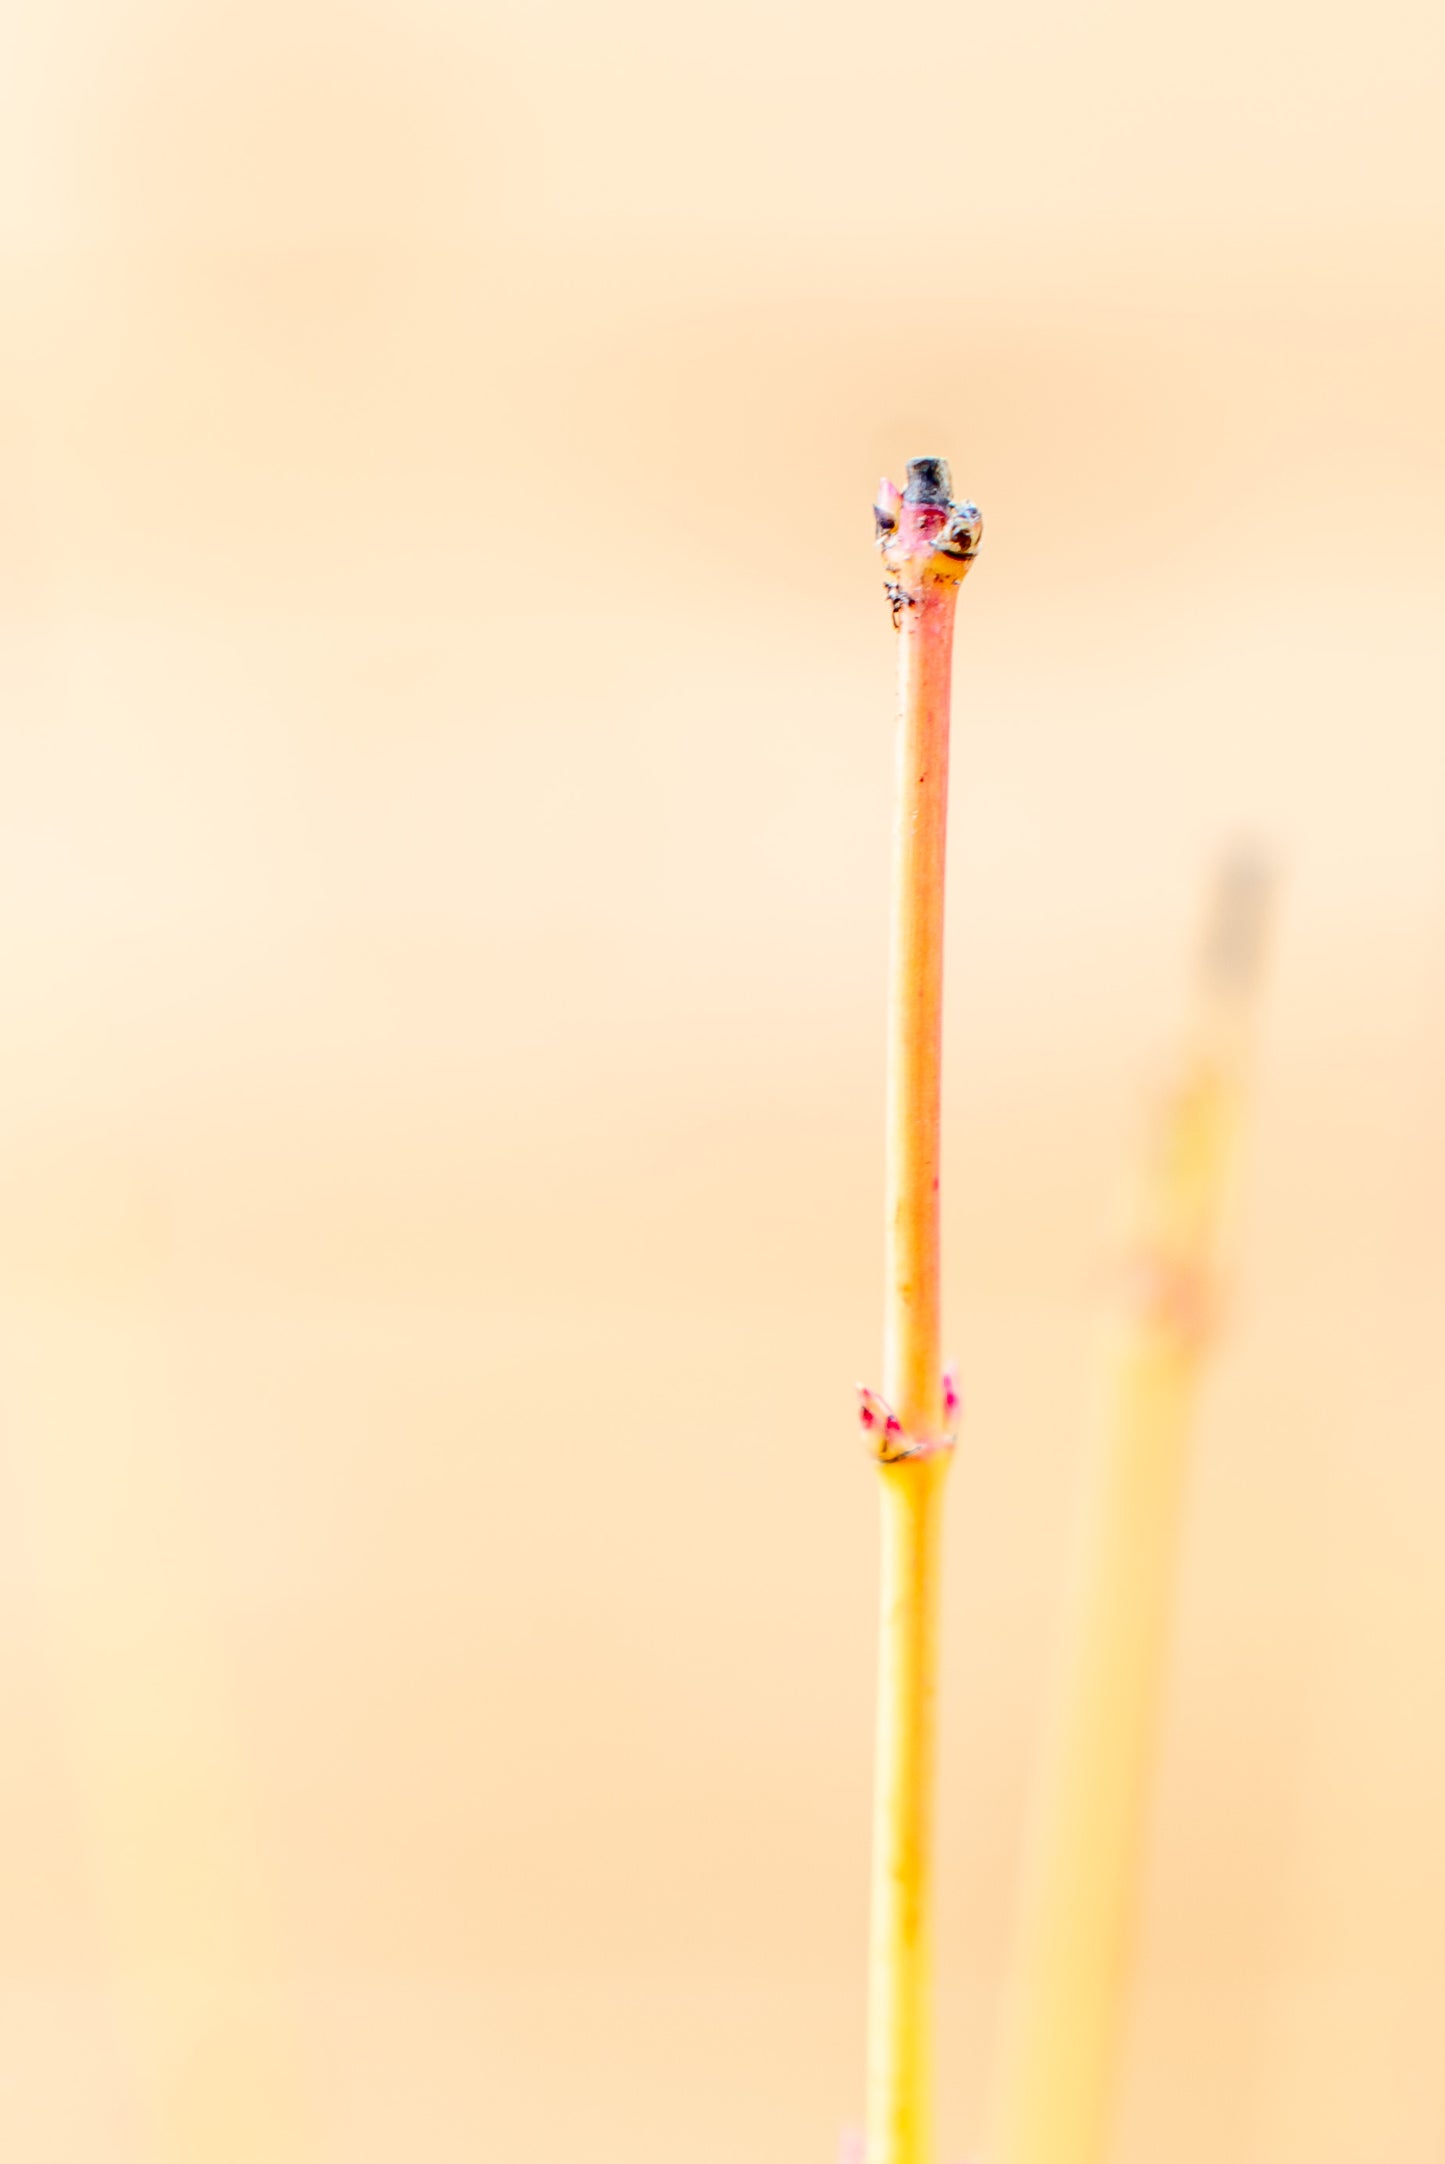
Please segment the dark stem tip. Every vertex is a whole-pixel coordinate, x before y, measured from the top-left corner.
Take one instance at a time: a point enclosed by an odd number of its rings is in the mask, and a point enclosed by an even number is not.
[[[932,505],[946,508],[951,505],[952,482],[948,462],[941,458],[924,457],[909,461],[903,501],[912,505]]]

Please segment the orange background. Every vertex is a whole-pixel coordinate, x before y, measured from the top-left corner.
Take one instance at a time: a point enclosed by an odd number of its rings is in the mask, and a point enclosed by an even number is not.
[[[946,1116],[948,1305],[968,1416],[950,1504],[940,2044],[945,2160],[980,2133],[1110,1208],[1175,1023],[1208,867],[1237,829],[1265,836],[1284,869],[1226,1338],[1200,1427],[1116,2158],[1120,2164],[1437,2164],[1445,2137],[1445,1636],[1440,1261],[1445,1159],[1441,26],[1427,6],[999,9],[426,0],[7,3],[0,97],[0,1685],[6,1746],[0,1877],[0,2146],[20,2164],[792,2163],[825,2158],[859,2104],[875,1525],[848,1390],[878,1359],[883,945],[892,650],[866,508],[880,469],[942,451],[988,521],[960,621]]]

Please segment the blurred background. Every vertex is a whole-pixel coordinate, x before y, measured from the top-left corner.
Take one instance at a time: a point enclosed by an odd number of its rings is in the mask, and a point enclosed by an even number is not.
[[[1445,1488],[1439,1227],[1445,1208],[1445,834],[1441,17],[1423,2],[1024,9],[491,0],[6,2],[0,99],[0,1648],[0,2137],[17,2164],[792,2163],[825,2158],[860,2105],[876,1508],[849,1392],[879,1361],[883,949],[893,653],[867,509],[880,471],[941,452],[988,522],[959,618],[946,1113],[948,1307],[967,1420],[950,1502],[939,2069],[945,2161],[980,2138],[1113,1201],[1177,1028],[1204,887],[1221,843],[1248,830],[1282,867],[1225,1333],[1199,1424],[1116,2152],[1120,2164],[1435,2163],[1445,2142]]]

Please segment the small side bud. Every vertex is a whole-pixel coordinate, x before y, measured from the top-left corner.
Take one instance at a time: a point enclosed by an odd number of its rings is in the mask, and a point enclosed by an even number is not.
[[[877,496],[874,504],[875,534],[880,541],[896,531],[899,512],[903,499],[901,493],[889,477],[885,476],[881,479]]]
[[[947,553],[969,560],[976,554],[982,537],[983,520],[975,503],[968,501],[953,506],[948,521],[939,537],[938,546]]]
[[[859,1404],[859,1423],[865,1434],[877,1432],[887,1434],[891,1428],[897,1426],[891,1410],[884,1400],[868,1387],[860,1383],[856,1387]]]

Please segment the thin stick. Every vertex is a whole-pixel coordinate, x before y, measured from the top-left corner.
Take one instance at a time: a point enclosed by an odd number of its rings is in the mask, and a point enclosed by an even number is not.
[[[1267,887],[1259,861],[1241,854],[1223,868],[1206,948],[1196,1038],[1163,1114],[1144,1180],[1103,1420],[1089,1445],[1073,1575],[1065,1607],[1061,1663],[1029,1853],[989,2164],[1098,2164],[1106,2149],[1126,1998],[1133,1908],[1177,1553],[1188,1430],[1208,1338],[1215,1253],[1240,1098],[1245,1037],[1263,932]]]
[[[876,512],[900,652],[888,1022],[884,1396],[861,1392],[861,1419],[876,1448],[882,1491],[882,1563],[871,1924],[866,2164],[932,2164],[931,1933],[935,1716],[941,1509],[951,1441],[945,1430],[956,1401],[941,1371],[939,1213],[943,927],[952,633],[958,588],[972,562],[983,529],[975,506],[951,502],[948,468],[940,459],[913,460],[903,494],[885,480]]]

